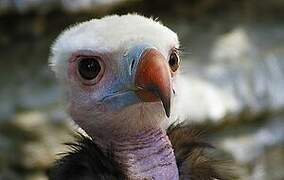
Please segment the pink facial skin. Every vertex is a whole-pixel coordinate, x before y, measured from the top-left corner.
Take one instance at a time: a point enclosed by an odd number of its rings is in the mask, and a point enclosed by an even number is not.
[[[76,106],[85,107],[89,109],[96,106],[101,104],[100,101],[102,98],[105,91],[110,87],[110,83],[113,79],[115,72],[112,70],[115,63],[110,63],[109,58],[106,54],[102,54],[95,52],[86,50],[82,50],[76,52],[72,54],[69,60],[68,75],[69,82],[68,82],[71,87],[69,93],[70,101],[70,105],[76,108]],[[101,71],[99,73],[97,77],[91,80],[86,80],[81,77],[78,71],[78,64],[81,59],[88,57],[93,57],[97,59],[101,67]]]

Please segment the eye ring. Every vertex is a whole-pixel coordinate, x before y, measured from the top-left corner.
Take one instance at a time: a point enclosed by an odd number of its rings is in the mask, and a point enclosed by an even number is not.
[[[104,72],[104,66],[100,58],[101,57],[93,56],[82,56],[77,58],[77,75],[84,85],[93,85],[98,82],[101,78]]]
[[[180,59],[178,53],[176,51],[172,51],[170,55],[169,60],[168,62],[170,67],[172,71],[172,72],[176,72],[178,69],[180,65]]]

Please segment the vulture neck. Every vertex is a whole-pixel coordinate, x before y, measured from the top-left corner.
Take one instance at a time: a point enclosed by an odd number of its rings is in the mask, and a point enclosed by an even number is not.
[[[121,136],[117,136],[100,139],[94,138],[96,140],[103,150],[107,152],[111,151],[113,153],[115,161],[116,161],[120,164],[127,170],[126,175],[131,179],[151,179],[176,180],[179,178],[177,166],[176,161],[171,143],[164,129],[157,128],[143,131],[129,135]],[[105,142],[109,142],[108,144]]]

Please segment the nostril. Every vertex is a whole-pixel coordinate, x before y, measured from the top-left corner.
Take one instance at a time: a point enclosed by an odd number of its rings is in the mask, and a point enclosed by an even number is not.
[[[135,62],[134,58],[131,63],[131,67],[130,65],[131,71],[133,71]]]

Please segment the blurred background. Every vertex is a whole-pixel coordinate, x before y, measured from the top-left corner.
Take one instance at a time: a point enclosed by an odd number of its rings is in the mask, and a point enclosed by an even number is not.
[[[227,0],[92,0],[0,0],[0,180],[46,180],[48,171],[59,152],[65,151],[66,147],[62,143],[71,141],[73,137],[74,127],[65,112],[59,89],[53,74],[48,67],[49,48],[54,40],[61,31],[72,24],[110,14],[124,14],[130,12],[137,12],[142,15],[157,17],[179,35],[183,51],[182,55],[183,63],[182,72],[191,85],[188,89],[189,102],[182,110],[189,111],[190,116],[188,120],[202,128],[206,133],[206,137],[221,150],[219,155],[234,159],[240,172],[242,180],[284,180],[284,43],[284,0],[241,0],[237,1]]]

